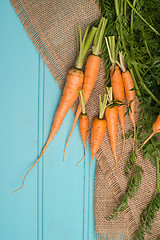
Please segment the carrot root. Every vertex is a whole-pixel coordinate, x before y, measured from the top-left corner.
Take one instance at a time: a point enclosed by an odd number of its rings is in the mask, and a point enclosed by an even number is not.
[[[121,159],[117,162],[121,162],[123,156],[125,144],[125,134],[123,129],[123,143],[122,150],[120,158]]]
[[[151,135],[146,139],[139,149],[140,151],[144,145],[149,141],[156,132],[153,131]]]
[[[83,161],[84,158],[85,160],[86,154],[87,150],[86,152],[86,145],[85,147],[85,152],[84,156],[76,165],[76,166],[80,165],[78,164]]]
[[[13,193],[14,193],[23,188],[23,187],[26,177],[28,174],[39,161],[44,153],[46,149],[48,146],[47,144],[47,146],[45,145],[41,153],[39,158],[37,160],[27,172],[24,177],[22,183],[21,187],[12,192]]]

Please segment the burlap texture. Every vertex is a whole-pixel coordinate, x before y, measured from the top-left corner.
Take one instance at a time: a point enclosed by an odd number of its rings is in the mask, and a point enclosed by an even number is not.
[[[63,0],[59,1],[55,0],[43,0],[39,1],[33,0],[10,0],[24,27],[36,48],[40,53],[53,76],[62,90],[66,76],[69,69],[74,66],[76,55],[75,24],[79,22],[83,29],[93,21],[100,17],[100,11],[98,5],[92,0]],[[155,190],[156,182],[156,170],[148,160],[143,160],[139,153],[136,161],[143,168],[144,172],[142,180],[142,184],[132,200],[130,200],[127,208],[124,212],[119,214],[115,220],[110,222],[106,221],[105,217],[109,215],[112,211],[125,191],[127,184],[127,180],[124,175],[124,168],[125,162],[132,148],[132,138],[126,141],[123,160],[119,163],[117,172],[115,171],[114,164],[114,160],[109,141],[108,132],[106,133],[96,157],[97,157],[97,164],[95,180],[95,235],[100,239],[107,239],[112,233],[113,239],[117,236],[123,236],[123,240],[131,237],[138,227],[139,223],[139,216],[141,212],[147,205],[150,201]],[[101,62],[101,69],[98,78],[87,106],[87,111],[89,114],[90,126],[89,124],[88,136],[90,135],[91,123],[93,119],[98,113],[98,95],[104,92],[104,68]],[[160,212],[153,225],[152,236],[146,235],[145,239],[156,239],[159,234],[160,224]],[[120,156],[122,145],[122,136],[120,126],[118,121],[118,134],[117,155]],[[128,116],[126,117],[126,131],[133,128]],[[75,111],[78,103],[75,103],[71,110]],[[138,117],[138,112],[136,116]]]

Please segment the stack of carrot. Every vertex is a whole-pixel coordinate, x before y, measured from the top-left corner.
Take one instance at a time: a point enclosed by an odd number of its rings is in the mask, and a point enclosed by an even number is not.
[[[26,176],[39,161],[50,143],[59,129],[67,113],[79,95],[79,103],[71,131],[66,143],[64,153],[64,160],[65,158],[65,153],[68,142],[78,119],[80,123],[80,131],[85,151],[84,157],[80,161],[84,159],[86,155],[86,144],[89,119],[86,113],[85,107],[91,94],[99,73],[101,59],[100,57],[102,42],[107,22],[106,18],[102,17],[97,28],[93,27],[89,33],[89,28],[86,29],[83,40],[80,25],[79,28],[79,35],[78,30],[76,26],[77,48],[77,59],[74,68],[70,69],[68,73],[65,86],[57,109],[54,118],[49,136],[38,159],[28,171],[24,177],[21,187],[14,191],[15,192],[23,187]],[[109,37],[109,41],[106,39],[107,46],[110,58],[112,64],[110,68],[111,88],[107,87],[104,96],[104,100],[101,99],[101,95],[99,95],[99,116],[93,120],[91,132],[91,164],[101,144],[104,135],[107,127],[109,135],[111,146],[115,160],[115,164],[117,168],[117,156],[116,152],[117,136],[117,120],[119,116],[124,142],[122,152],[125,144],[125,134],[124,127],[125,123],[124,92],[126,93],[127,103],[131,105],[129,114],[134,127],[135,128],[134,112],[135,108],[135,93],[133,80],[128,70],[126,70],[122,53],[120,53],[120,63],[116,60],[115,41],[115,36]],[[93,39],[92,53],[88,58],[86,63],[84,75],[82,69],[84,60],[87,52],[92,42]],[[122,74],[119,68],[121,68]],[[111,95],[113,90],[113,96]],[[114,95],[114,101],[112,100]]]

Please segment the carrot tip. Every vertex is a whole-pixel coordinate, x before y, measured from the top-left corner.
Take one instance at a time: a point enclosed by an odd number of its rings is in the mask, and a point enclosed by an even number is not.
[[[93,159],[92,157],[91,159],[90,166],[91,166]]]
[[[150,140],[155,133],[154,130],[151,135],[147,138],[138,150],[141,150],[144,145]]]
[[[12,193],[12,194],[18,191],[24,187],[22,185],[21,187],[17,189],[10,193]]]

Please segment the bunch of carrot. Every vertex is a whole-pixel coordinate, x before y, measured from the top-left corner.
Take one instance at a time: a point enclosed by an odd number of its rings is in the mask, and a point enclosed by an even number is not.
[[[83,40],[80,25],[79,28],[79,33],[76,25],[77,49],[77,57],[74,68],[70,69],[68,73],[64,89],[57,109],[53,121],[49,136],[44,146],[38,159],[27,172],[24,177],[21,187],[14,191],[15,192],[22,188],[26,177],[31,170],[39,161],[54,137],[60,128],[63,121],[67,113],[79,95],[79,103],[71,131],[65,145],[63,161],[65,158],[65,153],[67,145],[78,119],[79,119],[80,132],[85,151],[84,157],[79,162],[85,158],[86,154],[86,144],[89,119],[86,113],[85,107],[91,94],[99,73],[101,59],[100,56],[103,36],[106,28],[107,20],[103,17],[102,17],[97,28],[93,27],[88,34],[89,28],[86,29]],[[115,160],[115,164],[117,168],[117,155],[116,151],[117,139],[117,121],[119,116],[124,142],[122,152],[123,152],[125,141],[125,131],[124,129],[125,123],[124,92],[125,90],[127,102],[131,104],[129,115],[135,129],[134,110],[135,112],[135,93],[133,80],[128,70],[126,70],[122,53],[119,54],[120,58],[120,63],[116,60],[115,41],[115,36],[110,36],[108,41],[106,37],[106,42],[110,59],[112,64],[110,68],[111,87],[106,89],[107,93],[104,94],[104,101],[101,100],[101,95],[99,95],[99,116],[93,120],[91,132],[91,164],[101,144],[104,135],[107,127],[109,135],[111,146]],[[84,59],[93,39],[92,54],[87,59],[84,74],[82,70]],[[113,98],[121,103],[118,107],[114,104]],[[120,66],[122,73],[118,67]],[[112,90],[114,95],[112,97]]]

